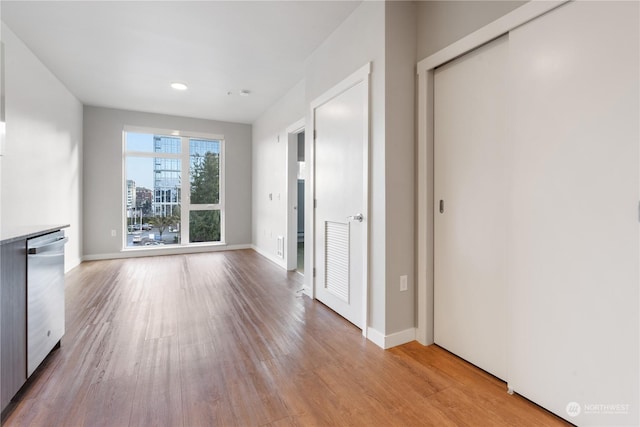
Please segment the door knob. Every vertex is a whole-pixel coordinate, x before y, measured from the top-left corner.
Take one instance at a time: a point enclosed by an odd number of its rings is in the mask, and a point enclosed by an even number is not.
[[[364,214],[359,213],[359,214],[347,217],[347,220],[351,221],[355,221],[362,222],[364,218],[363,215]]]

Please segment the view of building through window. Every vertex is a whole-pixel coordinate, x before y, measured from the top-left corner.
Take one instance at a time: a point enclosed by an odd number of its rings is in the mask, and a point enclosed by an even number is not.
[[[222,238],[221,168],[223,140],[125,132],[125,212],[127,231],[126,247],[141,247],[208,242],[220,242]],[[188,180],[183,180],[182,170],[188,171]],[[186,223],[182,221],[183,217],[189,219]]]

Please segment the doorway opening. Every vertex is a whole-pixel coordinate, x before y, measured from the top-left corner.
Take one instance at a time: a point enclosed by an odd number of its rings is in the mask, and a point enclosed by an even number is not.
[[[305,228],[305,178],[307,174],[305,164],[305,126],[303,118],[287,128],[287,228],[287,232],[285,256],[286,268],[290,271],[295,271],[304,276]]]
[[[297,163],[298,167],[297,172],[297,192],[296,196],[297,218],[297,222],[296,251],[297,255],[296,260],[296,271],[304,276],[304,241],[305,213],[305,135],[304,131],[297,133]]]

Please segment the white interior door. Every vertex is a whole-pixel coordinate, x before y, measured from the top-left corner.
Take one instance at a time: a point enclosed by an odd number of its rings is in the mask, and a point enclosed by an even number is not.
[[[434,339],[437,344],[500,378],[506,379],[506,306],[507,290],[505,278],[506,200],[507,193],[504,156],[507,139],[507,75],[508,38],[505,36],[437,69],[434,78],[434,207]]]
[[[514,115],[513,128],[512,219],[513,231],[509,241],[508,274],[513,284],[510,303],[509,385],[516,391],[578,425],[640,425],[639,406],[640,357],[638,199],[639,195],[640,91],[640,10],[638,2],[579,2],[569,3],[513,31],[510,36],[510,52],[513,74],[512,94]]]
[[[362,81],[334,96],[314,109],[315,141],[315,198],[316,202],[315,217],[315,297],[361,329],[366,327],[364,307],[365,302],[367,241],[367,160],[368,86],[366,81]]]

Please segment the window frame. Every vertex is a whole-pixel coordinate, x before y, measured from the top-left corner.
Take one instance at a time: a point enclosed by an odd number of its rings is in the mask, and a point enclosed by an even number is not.
[[[171,129],[166,129],[132,126],[124,126],[122,134],[122,209],[122,228],[123,232],[122,251],[157,250],[162,248],[158,246],[149,246],[139,247],[127,246],[127,238],[128,234],[126,205],[127,201],[127,173],[126,166],[128,157],[179,159],[180,163],[181,182],[180,189],[181,194],[180,207],[180,243],[170,245],[169,248],[181,248],[203,246],[215,246],[226,245],[225,196],[225,140],[224,135]],[[219,178],[218,203],[212,204],[191,204],[190,177],[191,172],[190,139],[200,139],[216,141],[220,142],[219,163]],[[220,210],[220,241],[190,243],[189,226],[189,214],[193,211],[215,211]],[[180,138],[181,153],[161,153],[150,151],[128,151],[126,141],[128,133],[136,133]],[[155,188],[154,190],[154,203],[155,201]]]

